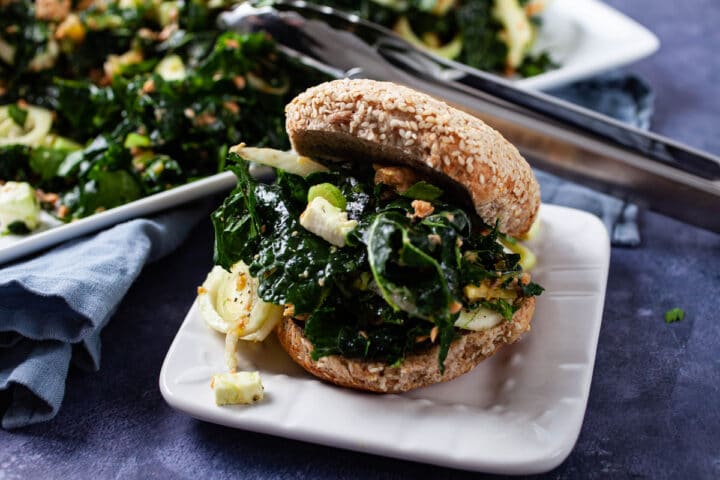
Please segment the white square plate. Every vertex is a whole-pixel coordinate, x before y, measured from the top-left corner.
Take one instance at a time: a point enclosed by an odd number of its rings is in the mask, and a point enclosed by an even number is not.
[[[240,369],[260,371],[266,394],[264,401],[251,406],[216,407],[209,383],[212,374],[227,371],[223,361],[224,337],[207,328],[195,304],[190,310],[168,352],[160,374],[160,389],[166,401],[173,407],[199,419],[228,426],[347,449],[463,469],[508,474],[527,474],[548,471],[561,463],[571,451],[579,434],[588,398],[604,302],[609,260],[609,242],[605,226],[591,214],[567,208],[545,205],[541,209],[542,231],[531,245],[539,257],[533,278],[547,289],[538,299],[532,330],[518,342],[507,347],[461,378],[403,394],[382,395],[362,393],[330,385],[315,379],[291,361],[272,336],[262,344],[246,344],[240,347]]]
[[[549,0],[542,16],[542,25],[534,49],[536,51],[548,51],[556,62],[560,64],[560,68],[532,77],[515,81],[516,85],[531,89],[547,89],[555,87],[636,61],[655,52],[659,46],[659,40],[653,33],[635,21],[609,6],[597,0]]]

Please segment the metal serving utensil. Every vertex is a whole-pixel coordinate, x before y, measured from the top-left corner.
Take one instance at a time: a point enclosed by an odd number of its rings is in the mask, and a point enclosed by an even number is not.
[[[267,6],[257,8],[244,4],[221,16],[221,25],[225,28],[247,31],[265,31],[272,35],[287,54],[321,66],[333,77],[359,77],[393,81],[424,91],[481,118],[514,143],[532,164],[548,171],[698,226],[720,232],[720,158],[652,133],[647,132],[541,93],[520,89],[505,80],[418,50],[389,31],[352,15],[347,15],[329,8],[300,1],[273,2],[292,11],[280,11]]]

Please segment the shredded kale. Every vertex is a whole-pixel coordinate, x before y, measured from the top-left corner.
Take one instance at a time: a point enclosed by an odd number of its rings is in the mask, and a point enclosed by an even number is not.
[[[407,191],[401,193],[401,196],[419,200],[432,201],[441,197],[443,193],[443,190],[425,181],[420,181],[411,186]]]
[[[284,106],[292,97],[309,86],[327,80],[325,76],[279,54],[272,40],[263,34],[242,35],[234,32],[219,32],[215,26],[217,15],[232,2],[112,2],[73,12],[77,24],[60,39],[60,21],[36,19],[34,2],[27,0],[0,2],[0,31],[13,56],[0,55],[0,105],[8,105],[8,116],[19,125],[25,125],[29,112],[17,105],[19,100],[53,111],[52,130],[40,147],[18,146],[0,148],[0,180],[23,180],[40,189],[59,194],[60,202],[46,207],[67,222],[222,171],[228,147],[241,142],[284,149],[290,147],[284,128]],[[177,58],[184,73],[175,78],[161,76],[160,65],[169,58]]]
[[[24,128],[26,121],[28,115],[28,111],[16,104],[12,104],[8,106],[8,111],[10,118],[19,126]]]
[[[531,282],[526,285],[519,285],[522,290],[522,296],[527,297],[540,295],[544,290],[544,288],[536,283]]]
[[[443,42],[450,42],[458,33],[462,40],[462,49],[456,60],[479,69],[499,73],[505,73],[508,48],[502,39],[503,25],[493,16],[494,0],[458,0],[443,16],[433,13],[438,0],[409,0],[387,5],[371,0],[334,0],[321,3],[353,13],[391,29],[404,17],[408,20],[417,37],[422,38],[428,34],[435,35]],[[542,73],[557,66],[544,51],[536,57],[528,56],[515,72],[521,76],[528,77]],[[531,23],[538,24],[537,17],[530,17]],[[523,6],[528,2],[521,0],[519,5]]]
[[[464,303],[470,305],[463,292],[463,286],[489,279],[502,282],[502,288],[516,292],[516,300],[488,300],[478,304],[497,311],[510,320],[524,297],[539,294],[543,289],[533,283],[521,288],[518,279],[522,272],[517,264],[518,255],[504,253],[497,227],[491,228],[451,203],[433,199],[434,212],[424,218],[414,217],[411,199],[373,185],[373,172],[358,166],[342,165],[336,171],[311,174],[305,178],[278,170],[274,183],[262,183],[249,175],[247,163],[235,154],[230,154],[230,167],[238,176],[238,185],[212,217],[215,233],[215,263],[228,269],[240,259],[249,266],[251,274],[259,280],[258,294],[263,300],[279,305],[292,305],[295,316],[303,318],[305,335],[313,345],[313,358],[336,354],[352,358],[400,363],[408,354],[439,345],[438,363],[442,372],[450,344],[458,336],[454,324]],[[307,192],[313,185],[333,184],[346,199],[348,216],[359,223],[347,236],[344,248],[336,247],[302,227],[298,219],[307,205]],[[442,192],[430,183],[424,182],[423,191]]]
[[[497,299],[490,301],[484,301],[480,302],[480,305],[501,314],[502,317],[507,321],[511,321],[515,313],[518,309],[518,306],[510,303],[503,299]]]
[[[6,229],[9,234],[18,235],[23,235],[29,233],[30,230],[24,221],[16,221],[7,225]]]

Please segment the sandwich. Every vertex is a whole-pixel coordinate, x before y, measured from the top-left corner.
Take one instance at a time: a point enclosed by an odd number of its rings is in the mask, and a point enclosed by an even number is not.
[[[300,94],[286,106],[286,127],[294,152],[285,152],[239,145],[231,149],[229,164],[239,179],[237,187],[212,216],[215,233],[215,267],[199,290],[201,310],[208,324],[226,334],[228,368],[237,369],[236,349],[240,340],[261,341],[273,332],[290,358],[311,374],[335,385],[376,392],[401,392],[456,378],[529,330],[537,296],[543,291],[528,274],[535,257],[518,241],[536,230],[540,199],[538,182],[517,149],[482,121],[429,96],[392,83],[346,79],[323,83]],[[250,164],[271,167],[275,180],[266,183],[251,175]]]

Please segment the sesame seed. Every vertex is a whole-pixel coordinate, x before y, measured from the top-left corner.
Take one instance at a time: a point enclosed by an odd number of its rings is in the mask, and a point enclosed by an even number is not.
[[[327,117],[343,112],[350,112],[352,120],[332,127],[334,132],[350,134],[366,141],[382,143],[382,149],[390,155],[409,155],[417,161],[440,170],[456,181],[467,185],[477,211],[484,219],[502,218],[508,233],[521,233],[527,230],[532,222],[539,202],[538,186],[530,169],[517,150],[498,133],[480,120],[430,97],[401,86],[369,80],[351,80],[345,79],[319,85],[298,96],[287,107],[288,131],[293,139],[293,132],[304,130],[321,130]]]

